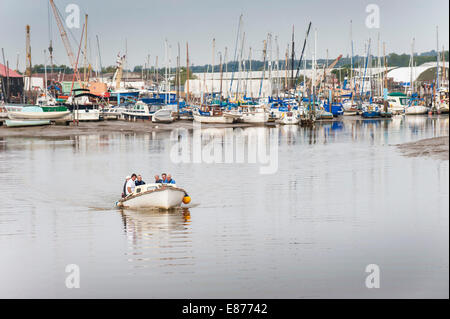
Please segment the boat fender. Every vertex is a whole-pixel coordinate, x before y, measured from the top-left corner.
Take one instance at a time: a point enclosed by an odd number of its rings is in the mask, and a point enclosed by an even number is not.
[[[188,194],[184,194],[186,195],[184,196],[182,201],[183,201],[184,204],[189,204],[191,201],[191,199],[189,195]]]

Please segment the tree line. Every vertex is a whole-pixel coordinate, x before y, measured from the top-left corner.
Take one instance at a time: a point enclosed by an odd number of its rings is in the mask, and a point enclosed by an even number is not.
[[[387,63],[389,67],[408,67],[410,62],[410,54],[401,54],[391,53],[386,56]],[[420,65],[424,63],[436,61],[436,51],[432,51],[423,53],[414,57],[415,64]],[[251,65],[252,71],[260,71],[264,69],[264,62],[257,60],[244,60],[243,63],[247,71]],[[203,65],[190,65],[190,73],[196,73],[211,72],[213,67],[210,63]],[[239,63],[236,61],[226,62],[222,67],[223,72],[235,72],[239,70]],[[65,65],[53,65],[53,73],[73,74],[73,69]],[[141,65],[137,65],[133,69],[123,70],[123,72],[151,73],[155,73],[155,68],[145,68]],[[352,59],[348,56],[343,58],[336,64],[335,68],[350,68]],[[355,68],[360,66],[364,67],[366,57],[357,55],[353,57],[353,65]],[[280,70],[285,70],[287,61],[287,68],[291,70],[291,61],[279,60],[278,65]],[[43,64],[37,64],[32,67],[32,73],[43,73],[45,68]],[[322,66],[331,64],[335,58],[327,59],[318,59],[317,64]],[[116,68],[115,66],[102,67],[102,73],[114,73]],[[165,75],[165,67],[156,69],[156,73],[160,75]],[[311,69],[312,63],[312,59],[306,59],[306,67]],[[378,57],[372,55],[372,65],[375,66]],[[220,65],[214,65],[214,72],[220,72]],[[445,60],[449,62],[449,51],[445,51]],[[299,61],[297,58],[294,62],[294,69],[298,68]],[[265,66],[267,71],[270,62],[266,61]],[[175,72],[176,68],[169,68],[172,74]],[[51,67],[47,65],[47,72],[50,72]],[[84,69],[80,67],[79,72],[83,73]],[[272,70],[277,62],[272,63]],[[383,57],[380,57],[382,62],[383,65]],[[300,68],[303,69],[303,62]],[[243,67],[241,64],[241,71]]]

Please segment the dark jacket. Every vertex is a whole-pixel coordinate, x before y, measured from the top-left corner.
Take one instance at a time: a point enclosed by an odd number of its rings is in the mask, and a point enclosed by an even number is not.
[[[140,181],[136,180],[135,183],[136,186],[138,186],[146,184],[144,181]]]
[[[126,188],[127,180],[126,180],[123,186],[122,198],[124,198],[126,194]]]

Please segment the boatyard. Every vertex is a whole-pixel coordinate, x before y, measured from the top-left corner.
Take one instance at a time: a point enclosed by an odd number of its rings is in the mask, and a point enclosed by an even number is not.
[[[217,13],[210,5],[136,2],[136,7],[124,7],[115,0],[100,8],[98,3],[46,0],[32,13],[8,0],[12,12],[6,14],[0,10],[0,19],[10,23],[13,35],[2,34],[0,65],[0,190],[3,200],[0,211],[0,298],[78,298],[225,299],[448,298],[449,242],[449,83],[448,14],[441,11],[449,2],[434,0],[430,8],[418,3],[404,7],[401,15],[376,4],[347,4],[283,3],[258,5],[258,15],[245,3],[241,12],[221,3],[221,26],[216,25]],[[421,12],[424,16],[420,23],[405,18]],[[172,17],[163,19],[153,12],[170,12]],[[283,9],[283,19],[273,19],[278,9]],[[27,18],[13,21],[8,15]],[[322,16],[325,4],[330,12]]]

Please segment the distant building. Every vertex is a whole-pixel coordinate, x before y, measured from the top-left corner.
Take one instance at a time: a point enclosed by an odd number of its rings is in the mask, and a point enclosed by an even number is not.
[[[276,95],[278,91],[282,91],[290,80],[291,76],[291,70],[267,71],[251,71],[246,70],[239,72],[223,72],[222,76],[219,72],[211,73],[194,73],[195,79],[189,80],[189,91],[192,96],[200,96],[202,93],[207,94],[212,91],[216,93],[220,92],[220,83],[222,83],[222,94],[225,96],[233,96],[236,91],[245,92],[247,96],[251,96],[256,97],[260,96],[264,97]],[[421,80],[421,75],[432,69],[436,69],[436,62],[429,62],[413,68],[407,67],[387,67],[387,80],[389,90],[399,90],[409,86],[411,74],[414,82]],[[366,70],[357,68],[353,70],[355,84],[359,91],[363,88],[362,91],[366,93],[373,89],[375,84],[382,80],[385,67],[379,68],[370,68]],[[300,69],[299,76],[305,75],[310,80],[313,76],[313,72],[310,68],[305,71]],[[316,79],[320,78],[324,72],[323,68],[318,68],[316,72]],[[445,67],[448,71],[449,64],[447,61]],[[185,83],[184,92],[186,93],[187,87]],[[327,71],[328,76],[332,70]]]
[[[411,76],[413,81],[417,81],[423,73],[431,69],[436,69],[437,65],[437,62],[428,62],[416,67],[411,68],[409,67],[401,67],[395,68],[387,73],[387,77],[392,78],[394,82],[398,83],[403,86],[410,86]],[[445,67],[448,71],[449,64],[447,61],[445,64]],[[441,61],[440,66],[442,69],[443,64]]]
[[[0,89],[1,100],[4,100],[8,102],[20,102],[23,95],[23,91],[24,85],[23,76],[13,70],[8,68],[2,64],[0,64],[0,81],[1,91]]]

